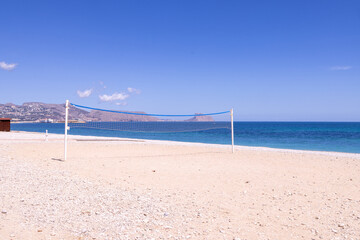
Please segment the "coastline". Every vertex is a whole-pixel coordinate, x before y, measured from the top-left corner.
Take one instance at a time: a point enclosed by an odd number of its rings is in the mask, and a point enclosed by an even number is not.
[[[76,140],[78,139],[83,141],[87,139],[92,140],[90,141],[96,140],[107,141],[105,140],[113,141],[113,140],[134,142],[135,141],[139,142],[143,142],[151,144],[180,145],[201,146],[208,147],[223,148],[227,148],[231,150],[231,145],[208,143],[187,142],[166,140],[156,140],[136,138],[107,137],[99,136],[94,136],[76,135],[68,134],[68,140]],[[258,146],[254,146],[234,145],[235,150],[245,150],[262,151],[266,151],[285,152],[302,154],[304,153],[325,155],[332,156],[336,156],[356,158],[360,158],[360,153],[339,152],[333,151],[304,150],[293,149],[275,148]],[[45,142],[45,133],[34,132],[22,131],[10,131],[16,133],[26,133],[39,135],[38,140],[43,139]],[[49,133],[49,140],[63,140],[63,134]]]

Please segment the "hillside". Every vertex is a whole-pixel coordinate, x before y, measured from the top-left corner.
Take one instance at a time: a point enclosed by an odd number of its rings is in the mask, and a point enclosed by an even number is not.
[[[65,109],[65,104],[49,104],[37,102],[28,102],[21,105],[17,105],[10,103],[4,104],[0,104],[0,117],[6,117],[16,121],[46,121],[50,119],[56,122],[60,121],[64,121]],[[76,120],[78,119],[91,120],[87,118],[88,112],[80,109],[70,109],[70,119]]]
[[[195,116],[185,121],[194,122],[206,122],[204,121],[209,122],[214,121],[213,117],[209,116]],[[200,113],[195,113],[195,115],[198,115],[202,113]]]
[[[10,118],[14,121],[22,121],[45,122],[60,122],[64,121],[65,117],[65,104],[50,104],[38,102],[27,102],[21,105],[17,105],[10,103],[4,104],[0,104],[0,118]],[[140,115],[135,115],[116,113],[99,111],[97,110],[87,111],[74,107],[70,107],[69,112],[69,120],[74,121],[87,121],[85,122],[94,121],[160,121],[160,119],[152,116]],[[214,120],[210,117],[197,116],[185,121],[212,121]],[[130,112],[133,113],[146,113],[144,112]]]
[[[159,119],[155,117],[152,116],[140,115],[124,114],[120,113],[104,112],[104,111],[93,110],[87,115],[90,117],[95,120],[92,121],[145,121],[143,122],[150,121],[159,121]],[[140,113],[145,114],[145,112],[131,112],[134,113]]]

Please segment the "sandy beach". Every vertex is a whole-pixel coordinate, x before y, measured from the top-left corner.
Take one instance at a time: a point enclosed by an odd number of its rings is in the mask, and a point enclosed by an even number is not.
[[[351,239],[360,240],[360,154],[302,151],[244,147],[237,147],[233,155],[229,146],[158,141],[76,136],[69,136],[68,160],[63,162],[63,135],[50,134],[46,142],[44,134],[12,132],[0,132],[0,239],[227,239]]]

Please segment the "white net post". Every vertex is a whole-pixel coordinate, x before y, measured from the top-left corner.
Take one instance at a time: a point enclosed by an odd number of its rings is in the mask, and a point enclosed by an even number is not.
[[[67,159],[67,140],[68,124],[68,116],[69,104],[69,100],[66,100],[65,111],[65,125],[64,142],[64,161],[68,160]]]
[[[234,131],[233,116],[233,109],[231,109],[231,130],[232,144],[232,153],[234,153]]]

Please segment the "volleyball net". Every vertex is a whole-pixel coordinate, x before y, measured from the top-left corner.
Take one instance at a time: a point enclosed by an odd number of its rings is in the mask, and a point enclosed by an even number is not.
[[[234,152],[233,123],[233,110],[219,112],[209,113],[181,114],[152,114],[141,112],[120,111],[96,108],[80,105],[66,101],[65,124],[65,159],[66,161],[67,143],[67,138],[68,130],[75,129],[74,133],[86,133],[87,136],[92,134],[99,136],[100,135],[120,137],[130,138],[161,139],[165,140],[163,136],[159,138],[156,134],[164,134],[169,133],[174,137],[178,133],[181,139],[180,134],[195,132],[199,132],[206,136],[215,137],[220,134],[230,136],[227,144],[231,144]],[[109,131],[118,131],[120,134],[105,134]],[[188,133],[187,137],[194,136]],[[176,139],[172,138],[167,140]]]

